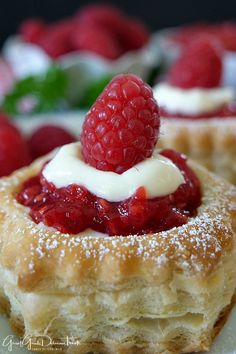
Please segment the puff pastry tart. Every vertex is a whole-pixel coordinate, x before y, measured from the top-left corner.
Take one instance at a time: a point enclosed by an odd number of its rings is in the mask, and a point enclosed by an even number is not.
[[[0,296],[2,307],[9,315],[11,323],[18,333],[31,339],[31,349],[53,352],[59,349],[65,353],[88,353],[131,354],[184,353],[209,349],[213,339],[222,326],[227,315],[232,307],[236,284],[236,271],[234,261],[236,254],[236,189],[194,162],[187,163],[184,156],[170,150],[158,151],[154,149],[159,128],[158,106],[153,99],[151,89],[134,75],[122,75],[113,79],[88,113],[83,128],[81,143],[74,143],[63,147],[52,156],[36,162],[0,181]],[[143,119],[146,123],[141,130]],[[119,122],[119,130],[114,128]]]
[[[220,87],[222,69],[221,56],[218,52],[218,48],[207,42],[202,40],[198,40],[184,50],[181,57],[174,63],[167,75],[167,82],[159,83],[154,89],[154,94],[158,99],[161,107],[162,127],[161,139],[159,141],[159,147],[166,147],[175,149],[186,154],[214,172],[222,176],[236,185],[236,163],[234,158],[236,151],[236,114],[235,93],[230,87]]]

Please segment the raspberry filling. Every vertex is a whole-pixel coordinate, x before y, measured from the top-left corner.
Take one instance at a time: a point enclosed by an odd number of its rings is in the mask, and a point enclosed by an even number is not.
[[[236,116],[236,102],[232,104],[225,105],[222,107],[212,112],[196,115],[185,115],[182,113],[177,113],[179,112],[174,113],[160,107],[160,116],[163,118],[173,118],[192,119],[198,119],[219,118],[235,118]]]
[[[197,177],[187,164],[185,156],[171,150],[164,150],[160,153],[174,162],[184,175],[185,181],[175,192],[169,195],[152,199],[147,199],[144,187],[139,188],[133,196],[121,202],[110,202],[104,199],[97,197],[81,186],[74,184],[58,189],[51,183],[47,182],[40,172],[37,176],[31,178],[24,183],[21,190],[17,196],[17,201],[25,206],[30,208],[30,217],[37,223],[43,222],[47,226],[53,227],[62,233],[77,234],[89,228],[99,232],[105,233],[111,236],[116,235],[125,235],[151,233],[163,231],[180,226],[186,223],[189,217],[194,215],[201,201],[201,196],[200,183]]]

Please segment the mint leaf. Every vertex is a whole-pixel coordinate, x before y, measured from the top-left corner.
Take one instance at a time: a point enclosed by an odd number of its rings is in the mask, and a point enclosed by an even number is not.
[[[18,115],[23,113],[27,113],[27,109],[29,114],[45,112],[56,110],[65,97],[67,86],[67,80],[66,75],[60,67],[54,65],[48,69],[48,71],[40,75],[30,76],[21,80],[17,81],[13,89],[5,98],[2,105],[2,109],[7,113],[13,115]]]

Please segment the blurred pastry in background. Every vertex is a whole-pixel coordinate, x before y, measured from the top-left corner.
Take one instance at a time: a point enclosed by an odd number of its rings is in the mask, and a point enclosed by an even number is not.
[[[130,17],[125,14],[119,9],[109,5],[90,5],[83,8],[70,18],[65,19],[57,22],[48,24],[42,20],[36,19],[30,19],[23,22],[19,28],[19,33],[25,42],[32,43],[39,46],[52,58],[57,58],[68,53],[76,51],[85,51],[94,53],[108,59],[116,59],[128,51],[140,49],[146,45],[150,38],[150,32],[142,21]]]
[[[220,43],[223,49],[223,62],[222,83],[226,86],[230,85],[236,87],[236,22],[230,21],[232,22],[222,22],[214,24],[208,23],[195,23],[173,28],[167,28],[157,32],[153,37],[154,42],[159,46],[162,52],[165,65],[169,66],[171,64],[179,57],[181,53],[191,42],[203,37],[210,37]]]
[[[91,91],[100,93],[113,76],[122,72],[128,72],[136,74],[148,81],[153,70],[160,66],[161,57],[159,48],[152,44],[151,33],[143,21],[127,15],[119,9],[111,5],[90,5],[81,8],[78,12],[68,18],[51,23],[35,18],[27,19],[20,24],[17,34],[9,37],[3,45],[2,54],[4,61],[10,68],[14,77],[13,85],[7,90],[3,91],[2,100],[9,100],[8,96],[14,96],[15,102],[21,92],[36,97],[40,104],[31,105],[27,113],[32,114],[46,112],[65,111],[88,108],[92,104],[93,100],[87,98]],[[8,114],[21,115],[26,113],[19,104],[14,106],[7,103],[4,107]],[[0,96],[1,94],[1,74],[0,76]],[[62,75],[66,80],[62,84]],[[54,90],[55,94],[49,94]],[[46,89],[41,86],[47,85]]]
[[[157,96],[161,107],[162,127],[162,135],[160,141],[160,146],[172,148],[185,153],[213,171],[219,174],[235,184],[236,182],[236,165],[235,161],[236,145],[236,109],[234,89],[221,86],[222,66],[222,50],[218,43],[205,38],[197,40],[192,43],[183,50],[182,54],[172,66],[167,74],[165,81],[155,85],[154,92],[156,98]]]

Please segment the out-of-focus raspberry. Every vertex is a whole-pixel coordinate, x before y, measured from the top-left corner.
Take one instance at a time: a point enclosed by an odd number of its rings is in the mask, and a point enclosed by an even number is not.
[[[74,23],[70,19],[66,21],[62,21],[53,25],[48,26],[47,28],[39,38],[37,44],[43,48],[50,57],[54,58],[58,58],[58,57],[68,53],[72,50],[70,39],[72,33],[74,29]]]
[[[39,38],[43,33],[46,29],[46,25],[42,20],[38,19],[27,19],[20,25],[19,32],[22,36],[25,41],[33,43],[37,43],[37,42]]]
[[[150,33],[146,26],[140,21],[134,19],[130,19],[126,21],[125,22],[123,28],[123,35],[121,39],[124,50],[126,51],[139,49],[145,46],[148,42],[150,37]]]
[[[179,87],[186,89],[195,87],[208,88],[217,87],[220,83],[222,71],[221,47],[218,46],[218,42],[210,41],[207,39],[202,39],[202,38],[195,41],[184,49],[180,57],[173,65],[170,70],[168,75],[167,80],[171,85]]]
[[[9,175],[9,174],[18,169],[29,164],[31,161],[31,159],[27,145],[24,139],[21,134],[16,127],[11,124],[4,115],[0,114],[0,177]]]
[[[59,126],[53,125],[43,125],[34,132],[30,138],[28,142],[29,148],[33,159],[44,155],[48,153],[57,147],[74,142],[76,141],[76,137],[71,134],[66,130]]]
[[[113,6],[105,5],[90,5],[86,6],[79,11],[76,17],[77,21],[82,24],[93,26],[100,27],[118,35],[120,34],[123,28],[124,20],[124,14],[117,8]]]
[[[119,44],[113,34],[104,29],[99,27],[93,26],[78,25],[74,32],[73,32],[71,36],[71,40],[72,46],[74,50],[80,50],[85,51],[92,52],[108,59],[116,59],[122,54],[121,48]]]

